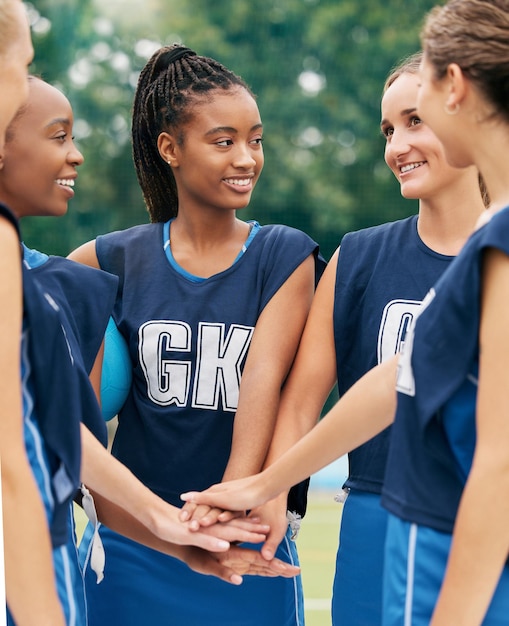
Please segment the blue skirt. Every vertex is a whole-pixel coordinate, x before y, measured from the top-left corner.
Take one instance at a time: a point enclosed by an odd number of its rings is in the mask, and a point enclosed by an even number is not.
[[[332,622],[334,626],[373,626],[381,624],[382,604],[382,586],[385,538],[388,513],[380,506],[380,496],[372,493],[351,490],[344,504],[341,522],[340,537],[336,560],[336,569],[333,587],[332,608]]]
[[[100,530],[106,557],[103,581],[97,585],[95,573],[88,566],[84,570],[88,610],[89,626],[103,626],[107,624],[119,624],[127,626],[220,626],[304,626],[302,585],[300,577],[293,578],[246,576],[242,585],[234,586],[215,577],[202,575],[191,570],[184,562],[138,544],[102,526]],[[282,560],[298,565],[296,546],[287,534],[275,555]],[[86,563],[92,527],[89,523],[80,546],[80,561]],[[248,547],[260,548],[262,544]]]
[[[383,626],[428,626],[437,600],[444,576],[451,543],[452,535],[407,522],[389,514],[387,534],[384,579],[384,613]],[[483,622],[483,626],[507,626],[509,622],[509,567],[505,567],[487,613]]]

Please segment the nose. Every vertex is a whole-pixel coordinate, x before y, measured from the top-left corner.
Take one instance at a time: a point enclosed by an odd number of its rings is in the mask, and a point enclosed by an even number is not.
[[[256,155],[254,148],[249,144],[238,144],[234,154],[233,163],[234,167],[238,168],[249,169],[254,167],[257,163],[257,158],[258,153],[262,154],[258,147]]]
[[[387,142],[385,148],[385,158],[387,162],[391,159],[396,159],[409,152],[411,148],[408,138],[407,134],[403,131],[394,129],[390,141]]]
[[[83,164],[84,160],[84,158],[82,154],[78,149],[73,140],[72,145],[72,147],[69,152],[67,157],[69,162],[76,166]]]

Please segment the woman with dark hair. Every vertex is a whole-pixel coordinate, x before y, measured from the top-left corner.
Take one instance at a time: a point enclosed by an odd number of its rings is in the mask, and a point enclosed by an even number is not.
[[[141,72],[135,96],[132,125],[134,164],[152,223],[100,237],[76,250],[70,257],[120,276],[120,288],[112,316],[128,344],[133,368],[133,383],[121,412],[111,452],[134,472],[148,487],[171,504],[181,506],[180,492],[190,488],[205,488],[218,481],[250,475],[261,470],[273,432],[281,388],[293,360],[314,292],[315,274],[321,270],[317,245],[306,234],[286,226],[265,226],[237,218],[237,211],[247,206],[263,166],[262,123],[255,99],[243,80],[215,60],[205,57],[179,44],[157,50]],[[108,556],[103,584],[88,583],[91,626],[111,621],[127,625],[174,623],[259,626],[303,624],[301,579],[247,577],[241,587],[234,588],[194,573],[176,560],[132,543],[103,526],[101,534]],[[298,558],[289,530],[276,554],[280,559],[297,564]],[[188,504],[181,518],[200,517],[214,523],[218,512],[204,508],[196,512]]]

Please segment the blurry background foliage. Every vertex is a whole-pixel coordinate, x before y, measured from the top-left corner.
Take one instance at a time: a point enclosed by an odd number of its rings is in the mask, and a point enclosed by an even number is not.
[[[379,131],[381,90],[387,73],[403,57],[418,50],[423,15],[437,2],[430,0],[221,0],[55,0],[37,0],[27,3],[36,53],[32,71],[63,90],[75,109],[74,133],[85,158],[68,215],[58,221],[41,218],[27,218],[22,226],[26,244],[50,253],[66,255],[71,249],[98,234],[149,221],[131,161],[130,130],[131,103],[139,71],[153,51],[161,45],[181,42],[200,53],[217,59],[244,78],[256,94],[264,125],[265,168],[250,205],[238,216],[266,223],[284,223],[304,230],[317,240],[328,259],[345,232],[410,215],[417,211],[417,204],[401,198],[398,184],[383,161],[384,141]]]

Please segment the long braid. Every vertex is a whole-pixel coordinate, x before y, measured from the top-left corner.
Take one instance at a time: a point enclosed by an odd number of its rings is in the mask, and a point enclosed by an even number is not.
[[[157,145],[158,138],[161,132],[167,131],[175,135],[181,144],[184,139],[183,128],[192,118],[195,105],[203,100],[211,91],[232,89],[241,86],[251,93],[243,80],[214,59],[197,55],[191,50],[180,45],[172,45],[158,50],[149,60],[141,72],[134,99],[132,124],[133,157],[138,179],[150,217],[152,222],[164,222],[178,214],[178,197],[175,179],[172,171],[160,156]]]

